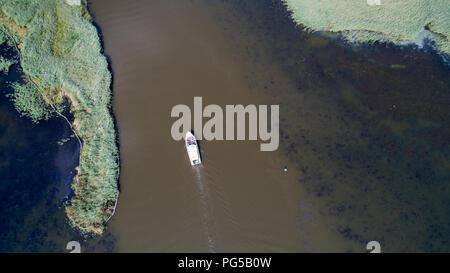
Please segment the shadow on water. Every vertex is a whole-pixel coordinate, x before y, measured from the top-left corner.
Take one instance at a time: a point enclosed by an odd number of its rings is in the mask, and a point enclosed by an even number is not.
[[[102,238],[84,238],[69,225],[64,210],[64,202],[70,198],[72,191],[70,186],[73,178],[76,174],[75,168],[78,164],[79,152],[79,145],[66,122],[60,118],[54,117],[47,121],[42,121],[37,124],[33,123],[30,119],[20,116],[7,96],[12,91],[9,83],[22,81],[22,72],[19,65],[14,65],[8,74],[0,74],[0,81],[1,90],[0,95],[0,252],[67,252],[66,245],[70,240],[80,241],[82,252],[108,252],[115,251],[115,239],[108,231]],[[8,58],[14,58],[13,50],[4,45],[0,49],[2,56]]]

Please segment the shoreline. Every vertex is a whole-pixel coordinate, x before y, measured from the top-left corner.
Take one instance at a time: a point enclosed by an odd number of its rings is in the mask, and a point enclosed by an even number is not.
[[[395,3],[390,0],[384,0],[377,5],[371,5],[363,1],[356,3],[346,0],[330,5],[324,2],[313,2],[309,0],[282,0],[292,19],[298,26],[302,26],[307,30],[314,32],[321,31],[339,34],[343,39],[352,44],[371,43],[377,42],[386,43],[392,43],[398,46],[415,45],[422,48],[425,40],[430,40],[429,46],[444,57],[447,62],[450,58],[450,49],[449,34],[445,21],[445,13],[449,6],[442,6],[436,0],[425,3],[419,1],[401,2]],[[413,13],[417,14],[413,23],[408,20]],[[366,20],[368,16],[372,17],[370,21]],[[326,18],[323,14],[327,14]]]
[[[91,18],[91,23],[96,29],[100,43],[101,53],[105,58],[108,64],[107,68],[111,76],[110,86],[109,87],[111,95],[110,111],[110,115],[113,120],[114,127],[115,133],[115,141],[119,156],[118,159],[118,171],[117,186],[119,193],[116,198],[115,205],[113,211],[106,221],[105,221],[104,225],[106,225],[110,219],[114,216],[117,209],[119,199],[120,191],[120,172],[121,168],[120,159],[120,141],[119,128],[118,121],[113,108],[112,102],[114,99],[114,92],[113,88],[114,80],[114,71],[112,65],[112,61],[109,55],[105,54],[105,45],[103,33],[101,28],[95,20],[94,14],[90,11],[91,0],[86,0],[85,6],[87,11]]]
[[[12,14],[8,12],[15,9],[17,3],[13,2],[5,3],[1,6],[2,18],[7,18],[7,31],[12,32],[12,38],[19,53],[21,69],[26,76],[24,85],[17,85],[12,99],[16,108],[22,115],[30,118],[35,122],[56,115],[64,118],[71,127],[80,144],[80,159],[72,185],[74,196],[66,205],[65,211],[71,225],[76,228],[83,234],[102,234],[108,221],[115,212],[119,192],[118,188],[119,166],[118,137],[111,102],[112,74],[108,67],[99,38],[99,34],[94,26],[85,1],[81,6],[70,6],[64,2],[42,1],[30,1],[27,8],[36,14],[47,15],[47,19],[23,18],[28,14]],[[62,114],[68,107],[73,117],[72,123]],[[14,26],[27,30],[21,37]],[[41,28],[49,29],[51,33],[36,34]]]

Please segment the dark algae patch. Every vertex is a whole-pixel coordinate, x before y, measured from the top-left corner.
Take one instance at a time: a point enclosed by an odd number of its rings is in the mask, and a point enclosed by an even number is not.
[[[278,1],[249,1],[219,1],[210,4],[216,20],[231,35],[226,39],[248,63],[248,79],[253,89],[268,93],[280,101],[280,146],[300,172],[298,181],[321,205],[320,210],[327,220],[327,227],[348,242],[348,247],[342,251],[365,252],[366,243],[373,240],[380,241],[382,252],[448,252],[450,236],[449,138],[450,90],[449,68],[442,63],[440,57],[429,48],[421,50],[411,47],[376,42],[370,45],[351,47],[337,38],[327,38],[325,34],[312,34],[296,26],[285,6]],[[234,29],[240,29],[239,33],[229,30],[230,26]]]
[[[80,155],[72,186],[74,193],[71,199],[67,201],[65,210],[70,223],[84,234],[102,234],[106,223],[113,214],[118,194],[119,157],[113,120],[110,111],[111,92],[110,88],[111,78],[106,59],[103,55],[97,31],[93,25],[84,1],[82,5],[70,5],[65,1],[0,1],[0,19],[2,36],[18,54],[17,60],[23,71],[23,82],[10,84],[15,91],[9,95],[19,113],[37,123],[55,116],[62,118],[68,125],[79,145]],[[68,110],[73,118],[69,120],[66,116]],[[5,62],[1,62],[3,67]]]

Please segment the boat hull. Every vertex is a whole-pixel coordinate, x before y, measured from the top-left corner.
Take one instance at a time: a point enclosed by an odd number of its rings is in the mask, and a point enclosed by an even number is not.
[[[185,144],[188,155],[189,160],[192,166],[196,166],[202,164],[200,153],[198,146],[198,143],[195,137],[191,132],[187,132],[185,138]]]

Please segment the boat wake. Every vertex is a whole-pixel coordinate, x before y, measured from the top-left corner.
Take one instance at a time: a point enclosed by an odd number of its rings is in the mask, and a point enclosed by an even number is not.
[[[197,187],[200,197],[201,215],[201,219],[202,223],[205,228],[205,232],[207,237],[208,248],[210,252],[215,252],[215,242],[211,233],[211,227],[214,223],[213,221],[212,203],[209,198],[209,192],[206,184],[203,178],[204,166],[200,165],[201,166],[196,166],[193,170],[195,177]]]

